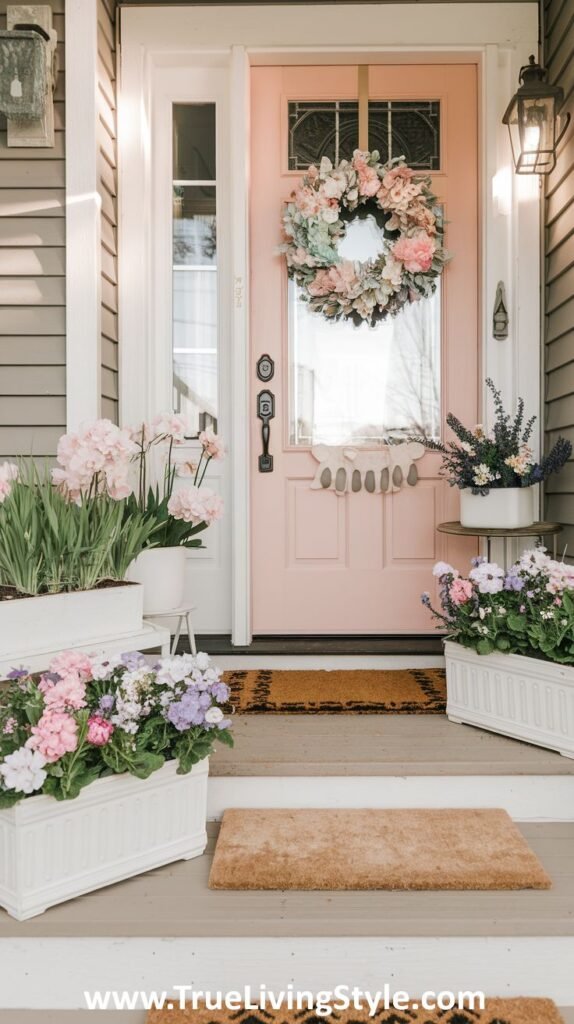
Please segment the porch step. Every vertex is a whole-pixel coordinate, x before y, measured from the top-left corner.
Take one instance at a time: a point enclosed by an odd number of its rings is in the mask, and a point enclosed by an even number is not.
[[[265,985],[279,988],[291,980],[296,988],[316,990],[346,983],[373,990],[386,981],[406,991],[475,989],[502,995],[549,996],[559,1005],[574,1006],[574,888],[574,824],[524,824],[521,831],[553,879],[551,891],[487,892],[250,892],[209,891],[207,883],[218,825],[211,825],[209,850],[202,858],[180,862],[77,899],[23,923],[0,913],[1,1007],[76,1009],[83,1005],[83,990],[163,990],[180,983],[214,991]]]
[[[245,715],[234,718],[235,748],[218,748],[211,760],[208,817],[218,819],[227,807],[503,807],[517,820],[545,821],[574,821],[574,761],[552,752],[468,726],[452,724],[444,716],[390,715]]]

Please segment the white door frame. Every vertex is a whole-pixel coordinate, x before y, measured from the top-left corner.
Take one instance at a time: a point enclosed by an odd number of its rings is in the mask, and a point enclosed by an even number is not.
[[[538,180],[514,176],[508,138],[500,118],[516,87],[519,68],[537,45],[537,9],[534,3],[456,4],[447,5],[401,4],[333,6],[326,27],[323,7],[305,5],[305,46],[300,45],[303,23],[291,7],[232,7],[122,8],[119,113],[120,408],[123,422],[132,422],[154,410],[152,310],[154,282],[150,275],[153,197],[149,180],[152,161],[150,128],[156,70],[167,67],[227,67],[229,76],[229,149],[233,171],[230,190],[229,230],[232,266],[228,292],[232,388],[231,431],[232,493],[232,643],[245,645],[251,640],[249,478],[250,468],[249,443],[250,391],[248,223],[249,157],[249,65],[275,63],[476,62],[480,77],[481,279],[479,285],[481,317],[482,375],[494,377],[510,402],[520,394],[537,412],[540,405],[540,285]],[[491,326],[497,281],[505,281],[510,315],[510,334],[505,342],[493,340]],[[349,38],[351,33],[385,39],[385,46],[367,47]],[[282,47],[272,44],[281,37]]]

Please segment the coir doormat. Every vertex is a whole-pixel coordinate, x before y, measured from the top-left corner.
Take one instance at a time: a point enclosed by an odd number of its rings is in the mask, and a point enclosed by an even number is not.
[[[446,683],[444,670],[436,668],[422,669],[376,670],[232,670],[225,673],[225,679],[231,689],[231,699],[238,714],[444,714],[446,709]]]
[[[502,809],[293,809],[229,809],[223,815],[209,880],[209,888],[237,890],[503,890],[551,888],[550,878],[508,814]]]
[[[331,1024],[563,1024],[563,1020],[554,1002],[544,999],[516,998],[516,999],[488,999],[484,1010],[474,1009],[439,1010],[435,1011],[411,1008],[406,1010],[382,1010],[369,1018],[367,1011],[348,1010],[343,1012],[335,1011],[328,1017],[318,1017],[310,1010],[278,1011],[244,1010],[240,1011],[196,1009],[153,1010],[148,1013],[147,1024],[316,1024],[327,1021]]]

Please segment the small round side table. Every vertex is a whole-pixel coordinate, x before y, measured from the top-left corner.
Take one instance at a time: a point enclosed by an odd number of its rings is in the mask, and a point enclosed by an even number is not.
[[[507,565],[507,555],[508,539],[537,536],[540,540],[547,537],[553,537],[553,557],[557,558],[557,535],[562,531],[562,525],[554,522],[538,521],[529,526],[512,529],[495,529],[463,527],[460,522],[447,522],[438,524],[437,529],[440,533],[459,536],[478,537],[486,538],[487,544],[487,559],[491,561],[491,544],[493,539],[503,539],[504,545],[504,565]]]
[[[191,653],[195,656],[197,652],[195,637],[191,619],[191,613],[195,610],[195,606],[183,606],[167,612],[153,613],[146,614],[145,618],[153,620],[175,618],[177,619],[177,625],[171,647],[171,655],[176,654],[184,619],[186,623]]]

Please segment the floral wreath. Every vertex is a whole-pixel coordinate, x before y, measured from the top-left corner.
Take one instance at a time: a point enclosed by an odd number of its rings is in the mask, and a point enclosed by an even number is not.
[[[303,298],[313,310],[332,320],[351,319],[357,326],[366,321],[371,326],[396,314],[407,304],[431,295],[449,257],[443,246],[443,221],[436,197],[432,192],[430,177],[418,177],[401,156],[382,165],[378,152],[355,151],[351,161],[343,160],[334,166],[325,156],[318,167],[311,165],[286,205],[283,220],[285,239],[280,251],[285,253],[289,276],[301,287]],[[341,258],[337,244],[346,236],[346,224],[356,217],[364,218],[373,216],[382,232],[384,249],[378,257],[361,262]]]

